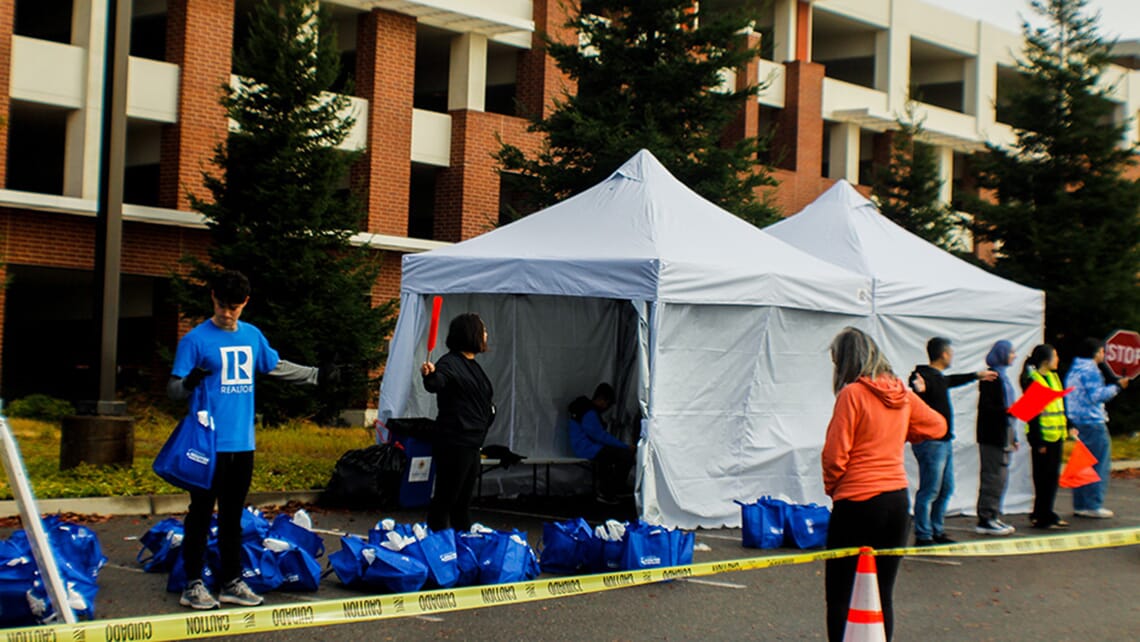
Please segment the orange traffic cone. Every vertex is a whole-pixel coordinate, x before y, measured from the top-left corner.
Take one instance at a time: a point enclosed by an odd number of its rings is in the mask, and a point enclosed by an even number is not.
[[[844,636],[844,642],[886,642],[886,634],[878,587],[875,559],[871,547],[861,547]]]

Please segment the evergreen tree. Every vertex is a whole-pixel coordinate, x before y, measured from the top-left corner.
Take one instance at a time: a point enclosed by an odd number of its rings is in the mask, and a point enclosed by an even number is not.
[[[204,182],[213,200],[192,199],[192,206],[204,215],[210,233],[209,264],[191,259],[194,280],[204,281],[221,269],[238,269],[250,278],[254,294],[243,318],[259,326],[284,359],[310,365],[343,365],[340,380],[319,391],[264,379],[258,386],[258,402],[268,422],[275,423],[286,417],[311,416],[327,421],[350,404],[363,404],[369,389],[368,373],[381,365],[385,339],[392,327],[392,303],[373,307],[370,294],[380,267],[370,250],[351,246],[349,237],[365,223],[361,206],[343,186],[358,154],[336,149],[352,128],[354,119],[342,117],[349,104],[347,96],[326,93],[338,77],[339,56],[329,15],[309,0],[263,0],[253,10],[247,43],[235,57],[235,72],[243,81],[227,88],[221,101],[235,126],[212,160],[220,173],[204,172]],[[183,282],[178,289],[184,312],[194,316],[210,315],[205,289]]]
[[[1122,145],[1125,128],[1113,120],[1114,108],[1099,82],[1109,62],[1109,47],[1098,34],[1098,15],[1088,13],[1086,0],[1042,0],[1031,3],[1044,26],[1024,25],[1025,47],[1017,66],[1022,80],[1001,106],[1015,130],[1016,142],[1009,150],[991,146],[978,160],[980,186],[992,190],[993,202],[975,201],[975,237],[995,242],[998,272],[1021,283],[1046,290],[1046,340],[1060,344],[1063,354],[1071,355],[1072,343],[1086,336],[1104,336],[1115,327],[1135,327],[1140,318],[1140,289],[1136,288],[1140,259],[1140,183],[1124,177],[1134,160],[1133,149]]]
[[[743,10],[720,10],[702,14],[693,0],[582,0],[567,25],[580,35],[580,41],[563,43],[547,38],[547,50],[561,70],[577,83],[577,92],[561,98],[548,118],[533,118],[530,130],[544,134],[545,145],[535,158],[528,158],[519,148],[505,144],[497,156],[504,170],[529,176],[535,204],[543,206],[575,194],[600,182],[643,147],[653,153],[679,180],[709,200],[755,224],[764,225],[778,218],[774,208],[756,194],[757,188],[776,184],[758,158],[768,142],[765,136],[728,142],[726,135],[747,100],[754,100],[761,87],[754,84],[733,92],[721,89],[724,71],[738,69],[760,54],[758,47],[744,47],[739,32],[751,25],[753,17]]]
[[[914,102],[908,102],[906,115],[898,119],[898,130],[893,132],[889,162],[876,170],[873,182],[873,195],[882,214],[914,234],[948,251],[956,251],[954,233],[960,228],[961,222],[949,205],[940,201],[940,192],[943,185],[934,148],[919,141],[924,131],[922,120],[917,117]]]

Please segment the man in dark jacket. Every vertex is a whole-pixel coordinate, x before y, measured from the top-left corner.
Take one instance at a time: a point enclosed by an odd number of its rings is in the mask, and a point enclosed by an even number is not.
[[[919,484],[914,503],[915,545],[922,546],[954,542],[944,532],[945,511],[954,489],[953,454],[953,411],[948,390],[977,380],[988,381],[996,378],[997,374],[988,370],[972,373],[945,375],[953,360],[953,349],[950,339],[935,336],[929,340],[926,347],[930,365],[917,365],[909,379],[912,387],[923,401],[946,419],[948,429],[945,437],[911,445],[920,469]],[[925,384],[924,388],[916,383],[920,379]]]

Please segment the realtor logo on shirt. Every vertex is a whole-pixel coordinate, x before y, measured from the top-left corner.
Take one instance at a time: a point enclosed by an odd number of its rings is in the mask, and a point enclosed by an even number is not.
[[[236,346],[220,348],[222,364],[221,381],[222,386],[249,385],[253,383],[254,368],[253,363],[252,350],[251,346]]]

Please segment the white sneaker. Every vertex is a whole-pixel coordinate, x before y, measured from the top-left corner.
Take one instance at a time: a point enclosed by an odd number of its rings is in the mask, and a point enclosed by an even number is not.
[[[220,602],[245,606],[258,606],[263,602],[263,598],[251,590],[245,582],[239,579],[231,582],[224,586],[219,595]]]
[[[1096,519],[1109,519],[1114,517],[1115,515],[1113,511],[1102,506],[1101,508],[1086,510],[1078,510],[1074,511],[1074,514],[1081,517]]]
[[[1003,525],[997,520],[992,519],[980,523],[975,527],[975,532],[982,535],[1005,536],[1012,534],[1016,529],[1009,525]]]
[[[218,608],[219,602],[214,598],[201,580],[195,580],[188,583],[181,595],[179,601],[181,605],[198,610],[206,610]]]
[[[1000,526],[1008,531],[1007,534],[1012,534],[1017,530],[1014,526],[1007,523],[999,519],[993,520]]]

